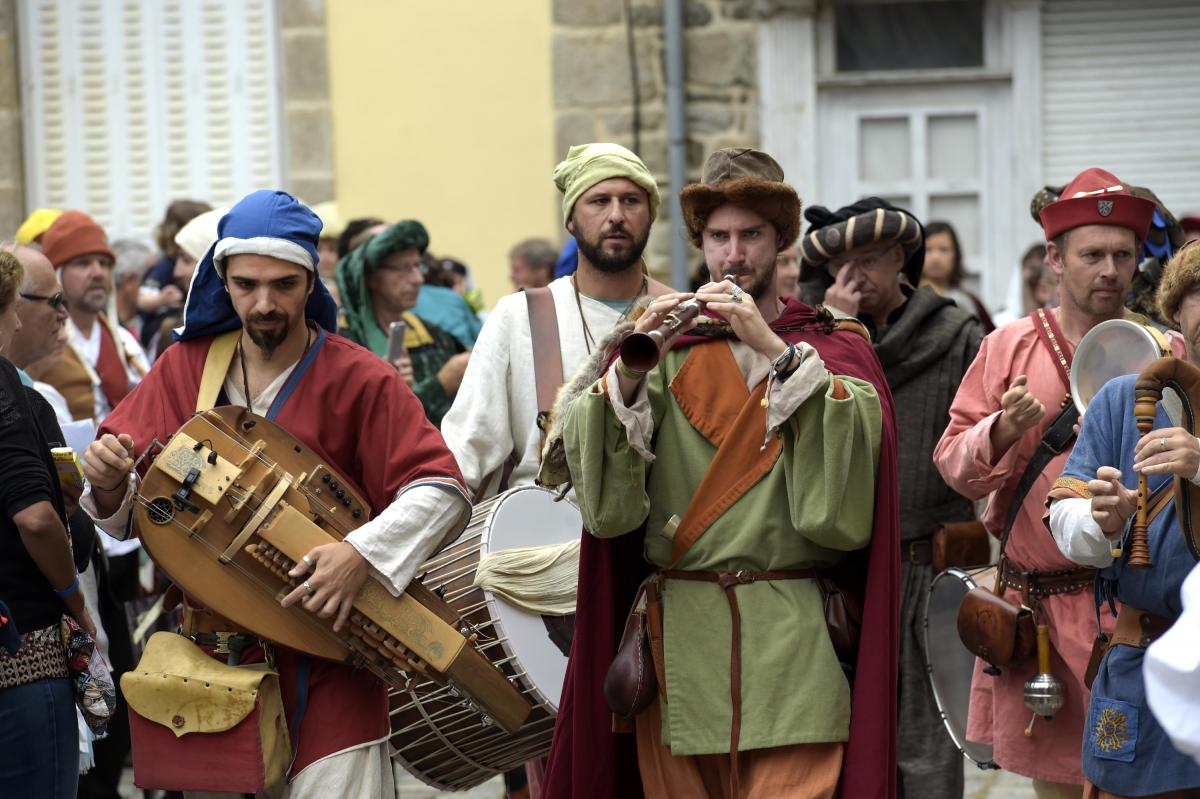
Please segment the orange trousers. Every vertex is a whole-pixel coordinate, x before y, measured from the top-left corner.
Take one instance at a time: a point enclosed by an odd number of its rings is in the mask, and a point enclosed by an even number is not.
[[[832,799],[836,796],[845,745],[839,742],[802,744],[747,751],[739,754],[741,788],[739,797],[730,796],[730,754],[675,756],[661,741],[660,703],[656,701],[635,718],[640,775],[646,799],[769,799]]]

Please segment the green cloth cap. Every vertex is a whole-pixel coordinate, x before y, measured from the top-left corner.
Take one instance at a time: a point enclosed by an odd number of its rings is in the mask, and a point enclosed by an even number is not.
[[[404,220],[389,227],[363,242],[337,262],[336,280],[346,324],[345,333],[348,338],[382,356],[387,349],[387,334],[380,328],[374,313],[366,278],[377,269],[380,262],[393,253],[415,247],[423,255],[429,244],[429,235],[421,223],[414,220]]]
[[[563,213],[564,225],[569,221],[575,203],[582,194],[595,185],[610,178],[627,178],[645,191],[648,195],[651,221],[656,218],[660,200],[657,184],[644,162],[633,152],[619,145],[611,143],[592,143],[571,146],[565,159],[554,170],[554,183],[563,195]]]

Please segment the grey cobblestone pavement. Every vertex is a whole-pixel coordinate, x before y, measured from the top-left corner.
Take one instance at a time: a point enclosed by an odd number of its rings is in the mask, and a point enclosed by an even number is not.
[[[1034,795],[1029,779],[1006,772],[993,770],[983,771],[968,763],[965,767],[965,784],[964,799],[1033,799]],[[445,799],[449,797],[460,799],[503,799],[504,794],[502,781],[498,778],[466,792],[454,793],[440,792],[426,785],[410,775],[401,771],[398,775],[398,799]],[[131,771],[127,770],[121,788],[121,796],[125,799],[140,799],[142,794],[133,787]]]

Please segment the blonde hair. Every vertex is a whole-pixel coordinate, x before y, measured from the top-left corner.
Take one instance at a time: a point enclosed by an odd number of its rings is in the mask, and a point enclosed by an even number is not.
[[[5,250],[0,250],[0,313],[7,311],[16,298],[24,279],[24,270],[22,265],[15,255]]]

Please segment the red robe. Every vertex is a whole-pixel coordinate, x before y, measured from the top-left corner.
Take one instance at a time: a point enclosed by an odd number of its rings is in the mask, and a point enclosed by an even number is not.
[[[390,504],[401,489],[423,484],[458,487],[466,497],[459,470],[437,429],[427,421],[422,406],[392,366],[351,341],[322,330],[278,398],[274,421],[336,467],[360,489],[376,515]],[[293,775],[316,760],[356,745],[382,739],[389,734],[386,686],[369,672],[313,658]],[[135,452],[140,454],[155,436],[163,442],[194,414],[205,359],[213,336],[180,342],[167,349],[137,388],[106,418],[98,433],[127,433],[133,436]],[[297,672],[300,656],[292,650],[275,647],[285,709],[291,721],[297,701]]]
[[[808,342],[819,352],[829,372],[864,379],[875,386],[882,408],[883,423],[877,474],[873,533],[870,546],[859,555],[865,588],[862,632],[853,686],[850,732],[843,763],[840,795],[857,799],[892,799],[896,796],[899,552],[896,422],[890,389],[870,343],[852,331],[825,332],[811,307],[790,299],[780,317],[770,326],[787,342]],[[580,574],[574,635],[542,792],[546,799],[567,799],[571,797],[611,797],[625,799],[642,795],[633,735],[611,733],[612,715],[602,695],[602,682],[615,651],[634,592],[647,569],[640,534],[601,539],[584,533],[580,553]],[[708,339],[687,334],[676,340],[672,346],[686,346]]]

